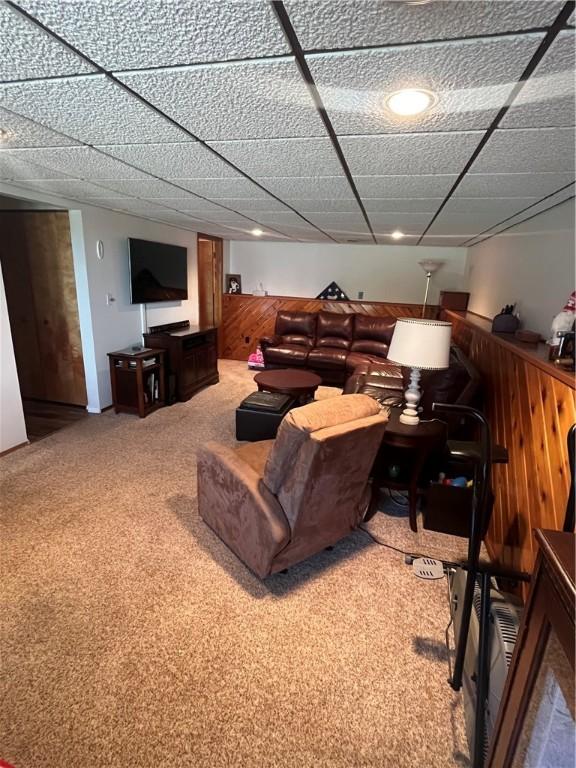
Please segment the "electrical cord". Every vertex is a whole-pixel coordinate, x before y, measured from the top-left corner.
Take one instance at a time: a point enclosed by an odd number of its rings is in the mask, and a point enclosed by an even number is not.
[[[380,546],[387,548],[404,555],[411,555],[411,553],[404,551],[382,541],[372,534],[362,523],[359,527],[359,530],[363,531],[370,539]]]

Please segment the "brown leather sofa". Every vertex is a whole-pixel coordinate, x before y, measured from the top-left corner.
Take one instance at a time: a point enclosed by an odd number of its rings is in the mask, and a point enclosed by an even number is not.
[[[276,439],[248,444],[236,449],[214,443],[204,446],[198,453],[198,504],[201,517],[236,555],[259,577],[263,578],[282,570],[336,543],[360,524],[369,502],[369,476],[384,433],[386,419],[377,403],[367,396],[357,394],[318,401],[291,411],[283,419]]]
[[[266,368],[296,367],[308,369],[320,375],[324,383],[343,386],[348,378],[359,365],[385,361],[396,322],[395,318],[377,317],[358,314],[322,312],[314,313],[295,311],[281,311],[277,314],[274,337],[260,339]]]

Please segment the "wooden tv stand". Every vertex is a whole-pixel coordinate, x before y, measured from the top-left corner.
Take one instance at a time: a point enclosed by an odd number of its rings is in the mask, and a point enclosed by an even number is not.
[[[166,367],[166,389],[168,402],[187,401],[198,391],[205,386],[219,382],[217,363],[217,329],[212,327],[203,328],[190,326],[189,320],[152,327],[144,336],[144,344],[148,347],[167,350]]]

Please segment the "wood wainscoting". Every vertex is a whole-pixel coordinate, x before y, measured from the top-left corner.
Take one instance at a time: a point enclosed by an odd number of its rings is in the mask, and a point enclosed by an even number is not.
[[[508,466],[496,465],[493,471],[493,485],[496,498],[492,520],[486,544],[492,557],[504,566],[531,572],[535,561],[535,544],[533,534],[535,528],[561,530],[564,522],[570,482],[570,472],[567,445],[568,430],[576,420],[575,379],[573,375],[548,362],[546,345],[533,346],[490,333],[490,321],[470,313],[461,314],[447,311],[443,315],[453,323],[453,338],[471,359],[481,374],[485,400],[485,411],[492,428],[494,440],[508,448],[509,460]]]
[[[272,296],[256,296],[241,294],[224,294],[222,302],[222,358],[246,361],[250,353],[254,352],[260,338],[273,335],[277,312],[281,310],[294,311],[352,313],[389,317],[420,317],[422,309],[421,304],[408,304],[358,301],[327,301],[307,298]],[[436,305],[426,307],[426,317],[436,317],[439,309]]]

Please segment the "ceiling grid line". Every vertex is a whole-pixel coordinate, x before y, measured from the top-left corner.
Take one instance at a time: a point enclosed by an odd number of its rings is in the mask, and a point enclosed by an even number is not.
[[[323,103],[311,72],[309,68],[299,41],[282,0],[272,0],[272,5],[294,55],[299,70],[310,92],[319,115],[324,125],[337,155],[344,174],[348,181],[375,244],[377,244],[377,240],[365,207],[359,194],[354,180],[332,124]]]
[[[240,175],[254,184],[277,201],[284,205],[309,225],[334,242],[338,242],[332,236],[310,221],[297,210],[275,195],[240,168],[226,158],[208,144],[128,86],[116,78],[113,73],[98,64],[70,43],[34,17],[12,0],[4,0],[7,4],[27,19],[59,42],[86,62],[97,69],[99,73],[103,75],[131,96],[179,129]],[[265,229],[270,228],[261,224]],[[94,145],[87,145],[95,149]]]
[[[530,77],[558,35],[564,28],[568,19],[576,8],[576,0],[568,0],[565,4],[548,30],[544,38],[533,55],[508,97],[507,102],[499,111],[476,148],[429,223],[420,237],[417,244],[421,243],[423,238],[430,229],[482,151]]]

